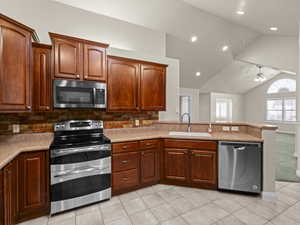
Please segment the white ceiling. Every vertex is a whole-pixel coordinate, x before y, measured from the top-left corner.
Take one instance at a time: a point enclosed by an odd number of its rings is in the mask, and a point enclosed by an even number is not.
[[[76,7],[104,15],[157,30],[167,33],[166,44],[167,57],[180,58],[181,76],[181,82],[179,86],[189,88],[199,88],[208,80],[225,66],[231,63],[234,56],[238,54],[257,38],[260,34],[248,28],[233,23],[201,10],[181,0],[121,0],[56,0],[56,1]],[[230,50],[224,54],[221,50],[223,45],[230,45]],[[198,42],[191,43],[190,38],[194,35],[198,36]],[[202,73],[201,77],[196,77],[195,74],[198,70]]]
[[[200,92],[206,93],[209,92],[219,92],[241,94],[247,92],[253,88],[263,83],[253,81],[255,77],[258,72],[258,68],[254,65],[249,64],[243,62],[235,61],[229,65],[225,67],[218,73],[210,79],[200,88]],[[273,68],[263,67],[262,72],[266,78],[266,82],[267,81],[273,78],[281,73],[280,71],[272,69]]]
[[[267,34],[294,35],[294,36],[298,35],[298,23],[300,20],[300,0],[225,0],[182,0],[188,3],[201,9],[236,23],[242,25],[246,26],[262,33]],[[272,32],[268,29],[273,26],[280,28],[278,32]],[[241,10],[246,13],[243,15],[237,15],[235,11]]]

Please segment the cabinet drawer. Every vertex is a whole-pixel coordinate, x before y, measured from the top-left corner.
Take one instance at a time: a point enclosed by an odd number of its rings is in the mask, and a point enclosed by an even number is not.
[[[130,170],[121,172],[117,172],[113,173],[113,179],[112,184],[114,192],[115,191],[126,188],[134,187],[138,185],[139,183],[139,176],[138,171],[137,169],[134,169]]]
[[[121,143],[113,144],[113,153],[119,153],[123,152],[134,151],[138,150],[138,142],[125,142]]]
[[[112,162],[113,164],[113,172],[118,172],[132,169],[136,169],[138,168],[139,158],[139,153],[135,152],[131,153],[125,153],[115,154],[114,153]]]
[[[159,145],[159,140],[143,140],[145,141],[140,141],[140,149],[158,149]]]
[[[166,139],[164,142],[164,146],[170,148],[175,148],[194,149],[200,149],[211,150],[216,151],[217,147],[217,143],[213,141],[203,141],[185,140],[180,140]]]

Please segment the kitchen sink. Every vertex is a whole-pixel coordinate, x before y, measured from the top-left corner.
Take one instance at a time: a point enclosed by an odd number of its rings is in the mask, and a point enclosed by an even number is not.
[[[202,132],[176,132],[172,131],[168,133],[170,134],[168,135],[173,136],[183,136],[198,137],[211,137],[211,134],[210,133]]]

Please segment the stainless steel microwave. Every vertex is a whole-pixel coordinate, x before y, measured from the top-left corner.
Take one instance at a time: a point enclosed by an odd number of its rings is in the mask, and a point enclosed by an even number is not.
[[[64,80],[63,80],[54,80],[53,87],[54,108],[60,109],[71,108],[83,108],[87,109],[100,108],[106,108],[106,85],[105,83],[89,81]]]

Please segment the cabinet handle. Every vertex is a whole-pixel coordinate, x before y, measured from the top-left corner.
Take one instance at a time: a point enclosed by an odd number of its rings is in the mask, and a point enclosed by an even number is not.
[[[80,78],[80,75],[76,75],[77,78]]]
[[[128,148],[128,146],[124,146],[121,148],[126,149]]]
[[[25,107],[29,110],[31,110],[31,106],[27,106]]]
[[[150,146],[152,144],[150,143],[146,143],[146,146]]]
[[[122,163],[124,164],[128,163],[128,160],[123,160]]]
[[[48,110],[51,108],[48,106],[45,108]]]
[[[122,179],[123,181],[127,181],[128,179],[128,177],[123,177]]]

